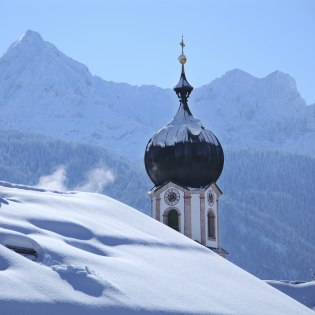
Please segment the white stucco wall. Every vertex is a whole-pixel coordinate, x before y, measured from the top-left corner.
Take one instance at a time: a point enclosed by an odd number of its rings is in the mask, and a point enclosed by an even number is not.
[[[217,202],[218,198],[215,192],[216,191],[213,191],[215,196],[214,204],[211,206],[209,205],[207,197],[209,191],[213,189],[209,188],[206,192],[205,197],[206,197],[205,204],[205,212],[206,232],[206,246],[212,247],[216,247],[217,248],[219,243],[218,224],[218,223]],[[214,212],[215,216],[215,230],[216,238],[214,239],[209,239],[208,236],[208,218],[207,216],[210,209]]]
[[[156,217],[156,197],[152,197],[151,200],[151,217],[155,219]]]
[[[200,195],[199,193],[197,194],[192,194],[191,197],[191,219],[192,235],[192,239],[197,241],[200,242],[201,242],[201,232],[200,213]]]
[[[157,198],[160,197],[160,214],[159,221],[163,223],[163,214],[167,211],[171,209],[176,209],[180,214],[180,232],[184,234],[185,214],[184,210],[185,206],[184,199],[184,191],[176,186],[170,185],[168,184],[152,197],[152,217],[156,219],[156,206]],[[206,246],[218,248],[220,244],[219,238],[218,219],[218,197],[217,192],[220,197],[220,191],[214,187],[213,190],[210,186],[205,192],[205,209],[204,218],[205,226]],[[201,242],[201,226],[200,195],[201,191],[199,190],[197,191],[191,190],[191,234],[191,238],[196,241]],[[180,198],[177,204],[173,206],[168,205],[165,201],[164,197],[166,191],[171,188],[176,189],[179,193]],[[208,219],[207,214],[210,209],[214,212],[215,216],[216,238],[214,239],[208,239]],[[213,191],[215,197],[214,204],[210,207],[207,196],[209,191]]]

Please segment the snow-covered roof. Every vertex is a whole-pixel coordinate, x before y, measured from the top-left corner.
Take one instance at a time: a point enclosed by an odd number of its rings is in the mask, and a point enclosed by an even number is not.
[[[1,314],[21,314],[25,315],[50,314],[102,315],[107,314],[242,314],[314,314],[309,309],[190,239],[130,207],[103,195],[79,192],[71,193],[60,193],[34,189],[28,187],[0,183],[0,275],[0,306]],[[34,249],[38,256],[34,262],[2,245],[17,246]]]

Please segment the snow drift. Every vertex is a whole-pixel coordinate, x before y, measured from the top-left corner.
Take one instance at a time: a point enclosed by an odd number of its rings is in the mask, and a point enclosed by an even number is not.
[[[287,314],[314,314],[309,309],[200,245],[162,224],[128,206],[103,195],[81,192],[60,192],[0,182],[0,281],[1,285],[0,298],[1,314],[101,314]],[[36,252],[36,259],[32,260],[7,248],[8,245],[32,249]]]

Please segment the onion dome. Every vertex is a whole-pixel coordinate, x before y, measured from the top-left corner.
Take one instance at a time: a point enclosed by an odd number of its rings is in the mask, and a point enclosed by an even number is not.
[[[222,171],[224,162],[224,157],[223,150],[220,143],[214,134],[203,126],[199,119],[194,118],[188,106],[188,98],[193,88],[187,81],[184,69],[184,65],[186,62],[186,57],[183,52],[184,44],[183,38],[181,42],[182,49],[182,53],[179,58],[182,68],[181,76],[179,82],[174,88],[180,102],[179,108],[173,120],[152,136],[148,143],[145,152],[145,167],[148,175],[155,185],[159,186],[170,181],[186,187],[201,188],[213,183],[217,181]]]

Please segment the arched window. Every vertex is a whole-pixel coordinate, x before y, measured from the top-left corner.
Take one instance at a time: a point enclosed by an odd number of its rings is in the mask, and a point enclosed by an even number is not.
[[[178,212],[174,209],[172,209],[168,212],[167,217],[167,225],[177,231],[179,231],[179,216]]]
[[[216,239],[216,230],[215,219],[215,215],[213,211],[210,211],[209,210],[207,219],[208,223],[208,238]]]

